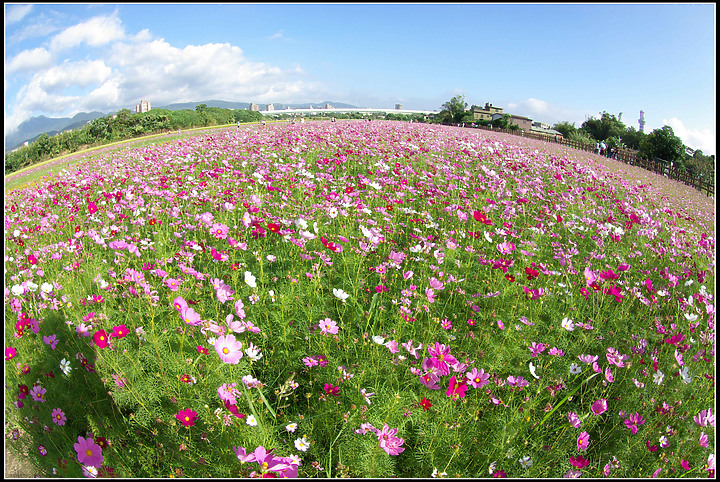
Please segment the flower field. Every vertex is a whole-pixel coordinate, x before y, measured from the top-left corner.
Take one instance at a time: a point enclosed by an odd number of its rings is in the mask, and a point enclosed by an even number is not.
[[[155,145],[109,151],[47,176],[35,185],[5,193],[5,412],[13,422],[9,438],[30,434],[33,462],[46,476],[67,477],[506,477],[714,477],[715,429],[715,217],[713,200],[684,200],[657,176],[646,179],[635,169],[552,144],[468,129],[408,123],[351,121],[258,126],[214,131]]]

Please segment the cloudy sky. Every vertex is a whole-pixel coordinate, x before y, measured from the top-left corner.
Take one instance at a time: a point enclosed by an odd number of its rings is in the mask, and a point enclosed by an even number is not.
[[[31,116],[64,117],[95,110],[107,113],[134,106],[145,98],[154,106],[209,99],[262,103],[344,102],[363,107],[389,108],[400,102],[405,109],[436,110],[454,95],[464,95],[469,105],[491,103],[509,112],[552,124],[563,120],[579,126],[590,116],[598,117],[602,111],[621,116],[625,125],[638,127],[639,110],[645,111],[645,133],[669,124],[687,146],[715,154],[715,4],[622,4],[394,4],[301,5],[297,4],[5,4],[5,134]]]

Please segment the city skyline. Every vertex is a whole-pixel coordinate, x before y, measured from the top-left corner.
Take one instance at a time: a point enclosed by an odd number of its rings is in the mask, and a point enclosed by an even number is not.
[[[715,155],[715,4],[678,5],[662,4],[246,4],[5,4],[5,136],[30,116],[69,117],[79,112],[131,109],[145,98],[155,106],[212,99],[236,102],[295,104],[331,101],[375,108],[391,108],[397,103],[410,110],[437,110],[454,95],[464,95],[468,105],[492,103],[508,112],[550,124],[567,120],[578,127],[590,116],[598,117],[604,111],[617,116],[621,111],[624,124],[637,128],[641,109],[645,112],[645,133],[669,124],[687,146]]]

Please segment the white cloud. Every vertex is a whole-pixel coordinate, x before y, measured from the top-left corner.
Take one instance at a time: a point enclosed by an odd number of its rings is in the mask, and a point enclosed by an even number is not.
[[[85,43],[90,46],[96,47],[104,45],[116,40],[122,39],[125,35],[120,20],[116,15],[110,16],[101,16],[92,18],[87,21],[67,28],[55,36],[50,43],[51,50],[55,51],[64,50]]]
[[[691,129],[685,126],[681,120],[673,117],[668,120],[663,118],[663,124],[672,127],[674,134],[682,140],[685,145],[694,149],[701,149],[705,155],[711,155],[715,154],[715,145],[716,140],[715,127],[699,129]]]
[[[33,6],[32,4],[28,4],[24,5],[16,5],[10,6],[6,9],[5,14],[5,25],[12,23],[17,22],[23,19],[32,10]]]
[[[262,103],[280,103],[295,102],[299,97],[324,99],[328,94],[319,83],[310,81],[300,65],[294,64],[286,68],[246,59],[241,48],[227,43],[211,43],[178,48],[144,30],[126,34],[117,15],[93,18],[65,29],[50,39],[47,47],[22,52],[9,61],[6,71],[31,73],[32,77],[6,76],[5,135],[15,130],[19,124],[32,115],[67,116],[78,112],[96,110],[107,112],[122,108],[131,108],[142,99],[151,100],[153,107],[171,103],[214,99]],[[106,48],[82,51],[68,50],[82,44]],[[9,96],[7,86],[21,81],[25,83]],[[71,58],[57,62],[61,52]]]
[[[59,91],[73,87],[86,87],[92,84],[104,82],[111,75],[112,69],[106,65],[102,60],[96,60],[92,61],[82,61],[76,62],[66,61],[43,72],[35,75],[31,81],[31,85],[37,83],[40,89],[51,92]]]
[[[213,43],[202,45],[190,45],[183,48],[174,47],[162,39],[157,40],[115,44],[112,49],[111,64],[120,67],[119,84],[126,102],[137,102],[140,98],[151,99],[155,106],[165,103],[218,98],[225,100],[242,100],[258,102],[282,102],[291,100],[301,87],[310,89],[314,86],[292,78],[303,74],[298,65],[286,70],[263,63],[247,61],[241,48],[225,43]]]
[[[6,75],[23,71],[34,71],[51,66],[54,56],[44,48],[40,47],[30,50],[24,50],[14,57],[5,67],[5,71]]]

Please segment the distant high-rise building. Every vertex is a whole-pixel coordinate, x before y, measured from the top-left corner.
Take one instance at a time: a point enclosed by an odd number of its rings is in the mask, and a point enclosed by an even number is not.
[[[267,106],[267,110],[268,112],[276,110],[275,109],[273,104],[268,104]]]
[[[639,130],[640,132],[644,132],[645,120],[644,111],[641,110],[640,112],[639,125]]]
[[[145,100],[141,100],[140,104],[136,105],[135,109],[136,113],[147,112],[151,110],[151,106],[150,102]]]
[[[402,110],[402,104],[395,104],[395,109],[398,110]]]
[[[254,111],[259,111],[259,106],[257,104],[253,103],[251,103],[249,107],[249,110]]]

